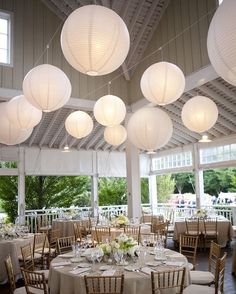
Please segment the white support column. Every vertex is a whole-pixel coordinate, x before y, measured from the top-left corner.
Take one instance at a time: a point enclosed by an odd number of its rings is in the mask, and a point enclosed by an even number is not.
[[[25,166],[24,149],[23,147],[19,147],[19,151],[18,170],[18,208],[19,224],[23,225],[25,221],[24,214],[25,216]]]
[[[139,155],[139,151],[127,138],[126,147],[126,162],[127,178],[127,182],[128,204],[128,216],[134,218],[140,218],[141,216],[141,191],[140,172]]]
[[[98,198],[98,174],[97,157],[97,152],[95,151],[93,151],[92,157],[93,163],[92,161],[93,170],[93,174],[91,178],[92,183],[91,188],[92,188],[91,193],[92,198],[91,201],[91,205],[94,217],[97,217],[99,213]]]
[[[196,204],[197,208],[201,208],[201,200],[203,199],[204,195],[204,183],[203,174],[203,170],[199,169],[200,161],[199,162],[200,155],[199,157],[199,152],[197,144],[194,144],[193,153],[194,172],[195,180],[195,186],[196,200]]]
[[[153,214],[157,214],[157,186],[156,175],[150,175],[148,179],[149,185],[149,199]]]

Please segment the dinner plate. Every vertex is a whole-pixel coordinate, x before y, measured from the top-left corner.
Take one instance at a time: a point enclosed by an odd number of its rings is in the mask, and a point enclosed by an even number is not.
[[[63,258],[73,258],[74,256],[74,254],[70,253],[72,254],[62,254],[58,255],[58,257]]]
[[[83,261],[83,259],[79,257],[74,257],[69,260],[73,263],[77,263]]]
[[[156,261],[152,261],[144,263],[148,266],[154,266],[155,267],[161,264],[160,262]]]
[[[78,267],[83,268],[87,268],[91,267],[91,264],[87,263],[82,263],[78,264]]]
[[[124,269],[128,271],[133,271],[138,269],[139,268],[132,265],[127,265],[129,266],[125,266]]]
[[[154,259],[158,261],[166,261],[167,259],[165,256],[163,257],[154,256],[156,257]]]
[[[110,270],[112,267],[108,265],[103,265],[105,266],[102,266],[98,269],[102,271]]]

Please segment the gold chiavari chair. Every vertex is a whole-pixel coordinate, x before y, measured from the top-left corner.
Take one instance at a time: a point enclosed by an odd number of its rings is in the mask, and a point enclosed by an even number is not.
[[[198,241],[199,236],[184,235],[180,235],[179,238],[179,249],[180,253],[184,255],[187,259],[192,261],[192,263],[188,263],[189,270],[195,270],[196,266],[196,260]]]
[[[35,264],[32,249],[30,244],[28,244],[26,245],[21,247],[21,250],[23,262],[23,268],[30,271],[34,271],[40,273],[44,273],[46,280],[48,280],[49,270],[35,270]]]
[[[52,254],[56,255],[57,245],[57,240],[60,236],[60,230],[58,229],[53,229],[52,231],[51,229],[49,243],[51,250],[52,252],[53,250]]]
[[[34,259],[36,256],[36,254],[40,254],[41,257],[40,258],[42,266],[44,266],[46,261],[46,265],[49,267],[50,260],[50,256],[51,254],[55,254],[56,249],[55,248],[51,248],[48,239],[47,235],[43,233],[38,233],[34,235],[33,252]]]
[[[95,240],[98,244],[102,243],[108,239],[108,241],[111,237],[111,234],[110,227],[97,227],[99,226],[95,227]]]
[[[81,223],[73,223],[73,224],[75,239],[77,242],[81,243],[83,239],[82,228],[80,224]]]
[[[199,222],[199,218],[195,219],[185,219],[186,229],[186,233],[184,234],[188,235],[200,236],[198,235],[200,235]]]
[[[43,294],[47,294],[49,293],[47,285],[46,280],[44,273],[42,273],[31,271],[21,268],[21,270],[23,278],[25,285],[26,293],[29,294],[39,293]]]
[[[157,294],[162,293],[163,289],[165,293],[169,293],[168,290],[173,290],[176,292],[174,293],[182,294],[183,292],[185,277],[185,273],[186,269],[185,268],[182,268],[178,269],[166,271],[151,272],[151,278],[152,294]]]
[[[141,227],[139,226],[125,226],[124,228],[124,232],[127,236],[131,236],[134,240],[138,242],[139,245],[140,241],[140,233]]]
[[[215,280],[214,287],[212,287],[201,285],[192,284],[188,286],[188,287],[184,289],[183,294],[197,294],[201,293],[208,294],[223,294],[224,292],[224,278],[225,268],[227,253],[224,253],[223,257],[222,258],[218,258],[217,263],[215,275]]]
[[[217,262],[219,258],[221,253],[221,246],[212,241],[211,243],[210,252],[208,260],[208,271],[192,271],[190,272],[191,282],[194,284],[206,285],[210,285],[215,283],[215,275],[217,266]]]
[[[218,239],[218,225],[217,218],[212,218],[214,219],[204,219],[204,227],[203,236],[204,248],[206,248],[209,241],[213,241],[217,243]]]
[[[8,282],[10,287],[9,292],[11,294],[26,294],[26,292],[25,287],[16,288],[15,279],[15,277],[13,269],[12,261],[10,256],[8,256],[5,261],[6,273],[7,271]]]
[[[86,291],[87,294],[123,294],[124,284],[124,275],[122,274],[123,275],[105,276],[84,276]]]
[[[163,241],[164,247],[167,247],[167,242],[168,226],[168,222],[164,222],[157,224],[152,228],[152,232],[158,235],[159,235],[159,239],[161,239]]]
[[[62,237],[57,239],[57,246],[58,254],[62,254],[72,251],[72,246],[75,242],[75,238],[74,236],[70,236],[68,237]]]
[[[141,233],[140,236],[140,243],[145,246],[154,247],[160,237],[158,234],[152,233]]]

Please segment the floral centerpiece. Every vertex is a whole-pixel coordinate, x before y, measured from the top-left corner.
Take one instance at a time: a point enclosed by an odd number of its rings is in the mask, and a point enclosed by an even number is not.
[[[196,213],[194,215],[195,217],[200,218],[206,218],[207,216],[207,211],[204,209],[200,209],[196,210]]]
[[[125,227],[123,226],[129,225],[129,220],[125,215],[121,214],[120,214],[112,220],[112,224],[117,227]]]
[[[5,239],[12,239],[16,237],[17,237],[16,228],[16,226],[14,224],[10,223],[6,224],[3,224],[0,229],[0,236]]]

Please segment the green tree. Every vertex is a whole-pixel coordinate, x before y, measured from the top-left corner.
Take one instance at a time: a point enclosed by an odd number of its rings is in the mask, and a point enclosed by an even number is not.
[[[184,173],[180,173],[172,174],[172,177],[175,181],[175,188],[174,192],[177,193],[181,194],[186,193],[195,193],[195,190],[194,177],[192,173],[188,173],[186,172]]]
[[[173,179],[171,174],[167,174],[163,175],[157,176],[157,199],[159,203],[167,202],[170,198],[171,195],[174,191],[175,185],[175,180]]]
[[[141,178],[141,203],[149,203],[149,187],[148,178]]]
[[[103,206],[110,205],[118,205],[127,204],[127,194],[126,179],[124,178],[118,178],[112,177],[114,178],[99,178],[99,188],[98,192],[99,196],[99,205],[105,205]]]

